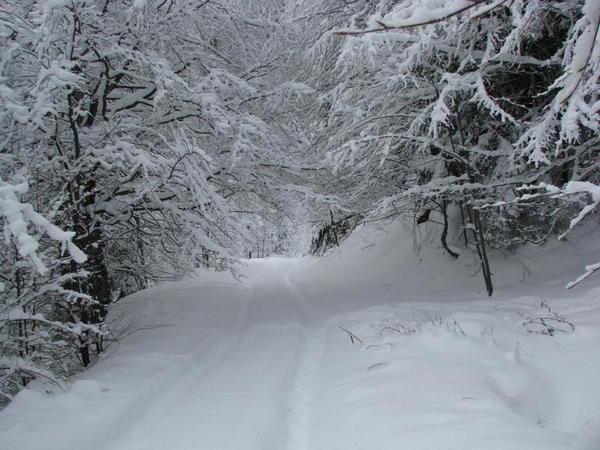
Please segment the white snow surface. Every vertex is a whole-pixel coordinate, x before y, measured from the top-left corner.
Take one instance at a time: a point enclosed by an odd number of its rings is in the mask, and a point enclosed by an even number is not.
[[[242,282],[236,282],[229,274],[201,273],[199,277],[142,291],[118,302],[111,313],[122,338],[89,370],[77,377],[65,393],[40,384],[21,392],[0,415],[0,449],[5,450],[168,450],[191,449],[214,450],[446,450],[535,450],[600,450],[600,285],[596,276],[571,291],[564,291],[570,266],[575,270],[596,251],[588,242],[534,249],[509,258],[493,257],[497,292],[492,299],[485,298],[480,277],[470,255],[463,254],[457,263],[431,244],[415,255],[412,236],[398,223],[385,231],[363,228],[325,258],[275,258],[247,261]],[[542,330],[539,317],[558,330],[551,336],[529,332]],[[574,331],[561,319],[574,324]]]

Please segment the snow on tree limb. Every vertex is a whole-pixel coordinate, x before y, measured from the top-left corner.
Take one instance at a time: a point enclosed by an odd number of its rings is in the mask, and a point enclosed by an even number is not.
[[[597,271],[600,270],[600,262],[598,262],[598,263],[586,266],[585,268],[585,272],[576,279],[573,281],[569,282],[566,286],[567,289],[570,289],[574,287],[586,279]]]
[[[600,186],[589,182],[571,181],[561,188],[544,183],[537,186],[524,186],[520,190],[543,189],[547,193],[527,194],[523,195],[515,201],[529,200],[548,195],[555,198],[570,195],[587,194],[591,198],[591,202],[582,208],[575,218],[571,219],[568,229],[563,233],[558,236],[559,241],[565,239],[567,234],[570,232],[588,216],[593,211],[600,205]],[[565,288],[569,289],[577,285],[600,269],[600,263],[585,266],[585,272],[575,280],[568,283]]]
[[[393,13],[390,18],[373,19],[374,24],[378,27],[364,30],[340,30],[335,33],[344,36],[350,36],[354,35],[359,36],[372,33],[390,32],[415,28],[422,27],[439,23],[474,9],[475,11],[471,13],[470,18],[478,18],[488,13],[492,10],[507,2],[509,0],[498,0],[494,1],[486,0],[454,0],[448,4],[448,2],[436,0],[427,5],[413,4],[409,3]]]
[[[38,254],[39,242],[29,231],[29,226],[33,224],[38,232],[45,233],[52,239],[61,243],[64,249],[68,249],[71,258],[78,263],[84,263],[87,257],[72,241],[74,236],[74,232],[65,232],[51,223],[44,217],[35,211],[31,205],[20,201],[18,195],[26,193],[28,189],[26,183],[10,184],[0,180],[0,215],[3,219],[5,236],[13,238],[22,257],[30,259],[38,272],[42,274],[46,273],[48,269]]]
[[[549,153],[561,151],[563,144],[576,142],[581,138],[582,129],[586,128],[595,133],[600,133],[600,110],[599,106],[600,78],[600,2],[596,0],[586,0],[580,10],[581,16],[570,31],[567,39],[562,48],[563,58],[563,73],[548,88],[546,94],[553,95],[552,101],[541,119],[526,131],[516,144],[528,158],[531,164],[547,164],[549,160]]]

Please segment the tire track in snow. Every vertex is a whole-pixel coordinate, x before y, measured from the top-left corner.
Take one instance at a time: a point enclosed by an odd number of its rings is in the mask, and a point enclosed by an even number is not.
[[[245,336],[244,329],[246,327],[249,291],[245,289],[237,301],[233,331],[223,344],[211,351],[205,352],[206,347],[219,342],[220,333],[216,333],[211,342],[199,344],[197,350],[191,353],[186,362],[176,367],[169,368],[168,376],[161,377],[159,381],[151,383],[135,397],[129,407],[110,434],[105,446],[106,450],[129,449],[135,440],[136,435],[143,432],[146,427],[151,426],[162,413],[163,408],[173,407],[189,386],[195,383],[196,379],[217,369],[240,344]],[[143,397],[156,394],[160,394],[149,403]],[[185,375],[176,383],[172,382],[182,371]],[[222,339],[226,335],[221,335]]]
[[[285,444],[282,449],[289,450],[310,450],[311,446],[312,412],[314,397],[314,384],[320,359],[321,359],[323,342],[321,330],[315,330],[308,323],[306,300],[298,287],[290,278],[292,269],[286,274],[285,283],[289,290],[291,298],[299,307],[302,312],[302,326],[301,347],[295,375],[291,385],[290,391],[287,401],[286,428]]]
[[[165,377],[151,389],[143,389],[150,396],[157,395],[152,401],[133,405],[128,415],[108,441],[105,448],[112,450],[129,450],[142,442],[148,442],[149,448],[159,448],[159,442],[150,442],[146,436],[163,427],[190,435],[173,442],[173,449],[196,445],[200,448],[237,449],[241,438],[247,439],[245,448],[260,450],[307,450],[311,448],[310,443],[312,424],[313,384],[321,353],[322,342],[319,331],[309,327],[306,301],[299,289],[290,279],[293,267],[266,283],[260,281],[247,287],[238,302],[235,324],[230,331],[231,337],[207,354],[199,348],[198,355],[191,353],[188,361],[176,369],[174,373],[184,373],[183,377],[169,378],[173,384],[165,385]],[[173,428],[171,423],[162,419],[184,408],[195,415],[203,404],[210,409],[188,423],[198,429]],[[282,314],[277,313],[264,323],[258,314],[266,307],[261,303],[265,297],[279,300],[273,304],[269,301],[265,304],[282,310]],[[245,411],[243,419],[234,420],[229,411],[240,410],[240,406]],[[279,400],[267,398],[278,391]],[[273,358],[278,364],[264,365]],[[270,372],[266,377],[261,372],[266,369]]]
[[[205,357],[192,357],[186,368],[184,377],[174,380],[172,385],[149,394],[159,394],[142,410],[143,404],[104,448],[112,450],[129,450],[133,448],[166,449],[161,429],[177,435],[170,448],[185,448],[269,450],[302,449],[306,448],[310,419],[309,399],[311,390],[306,382],[311,371],[307,362],[311,353],[307,346],[309,336],[303,299],[298,290],[289,280],[285,272],[267,279],[260,277],[258,281],[250,284],[239,302],[236,323],[230,331],[233,336]],[[168,419],[182,412],[186,414],[178,421]],[[242,417],[236,418],[236,411],[244,411]],[[273,315],[261,316],[272,308]]]

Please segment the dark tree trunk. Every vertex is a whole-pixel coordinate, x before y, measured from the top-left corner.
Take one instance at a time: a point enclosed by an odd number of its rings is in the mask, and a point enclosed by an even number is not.
[[[467,247],[468,245],[468,239],[466,223],[465,221],[464,206],[462,202],[460,202],[459,205],[461,214],[462,228],[462,232],[464,240],[464,246]]]
[[[140,232],[141,226],[138,218],[136,216],[134,219],[136,226],[136,241],[137,245],[139,266],[138,271],[139,269],[138,281],[138,287],[140,290],[144,289],[148,287],[148,281],[146,277],[146,264],[144,247],[144,243]],[[208,260],[208,256],[209,255],[205,254],[205,260]]]
[[[331,212],[331,208],[329,211],[330,212],[331,226],[331,230],[332,230],[336,246],[340,247],[339,246],[339,241],[336,228],[332,211]]]
[[[95,300],[104,305],[110,304],[110,290],[107,267],[105,263],[104,246],[102,231],[95,223],[94,218],[89,211],[93,208],[96,201],[95,188],[95,173],[87,172],[85,181],[77,177],[78,182],[74,189],[75,210],[73,216],[75,237],[74,242],[87,256],[87,260],[81,267],[90,273],[80,284],[81,291],[89,295]]]
[[[448,226],[447,207],[447,200],[443,198],[440,205],[440,209],[443,217],[443,228],[441,236],[441,242],[443,247],[452,257],[457,258],[459,257],[459,254],[455,252],[450,249],[447,243]]]
[[[482,266],[483,274],[488,296],[492,296],[493,292],[492,275],[486,248],[483,228],[481,223],[479,211],[475,210],[474,213],[475,226],[478,232],[478,245],[481,257]]]
[[[80,339],[80,354],[81,360],[83,367],[87,367],[90,363],[91,362],[89,344],[88,340],[84,337],[83,337],[81,338]]]
[[[468,211],[469,224],[472,231],[476,248],[481,264],[482,272],[488,296],[492,296],[493,291],[492,276],[486,249],[484,235],[481,224],[479,211],[470,207],[466,210]]]

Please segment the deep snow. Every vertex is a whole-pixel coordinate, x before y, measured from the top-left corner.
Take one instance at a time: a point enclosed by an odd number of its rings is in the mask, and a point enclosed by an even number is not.
[[[24,391],[0,414],[0,449],[7,450],[143,449],[272,450],[499,449],[600,450],[600,286],[594,277],[573,291],[563,290],[570,273],[596,250],[585,243],[531,250],[509,258],[494,257],[497,293],[491,300],[484,296],[476,265],[467,253],[456,263],[428,242],[417,256],[411,235],[397,223],[384,232],[365,227],[325,258],[275,258],[247,261],[241,284],[226,274],[202,273],[196,278],[143,291],[118,302],[111,314],[122,337],[92,368],[77,378],[67,392],[45,392],[41,384]],[[561,328],[552,336],[529,332],[543,329],[539,317]],[[551,318],[561,318],[575,325],[575,331]]]

